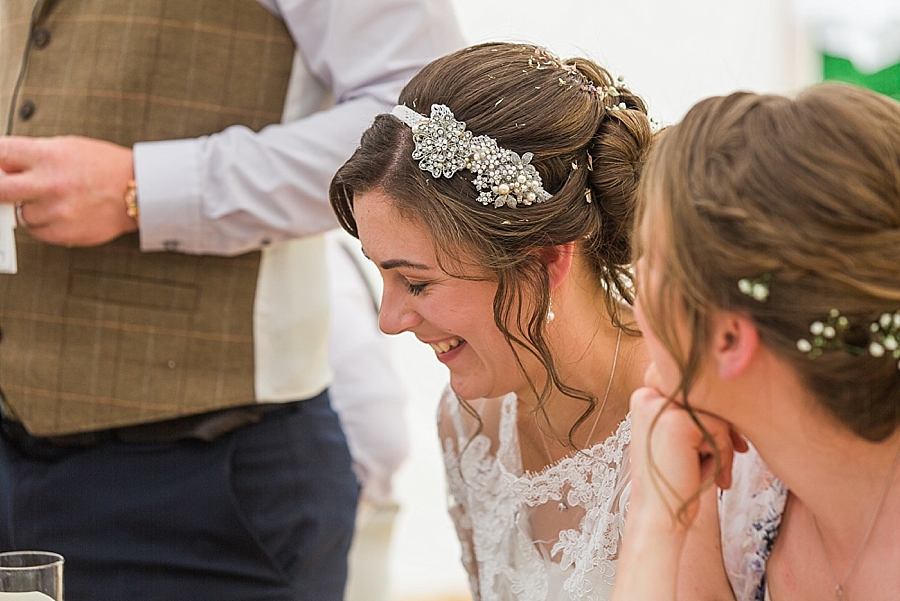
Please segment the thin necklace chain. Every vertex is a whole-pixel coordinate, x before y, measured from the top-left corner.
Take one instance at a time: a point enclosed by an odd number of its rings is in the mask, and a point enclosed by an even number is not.
[[[619,352],[622,330],[618,329],[616,344],[611,369],[610,375],[605,393],[590,431],[587,440],[588,446],[598,424],[600,416],[608,400],[616,369]],[[554,462],[551,454],[544,434],[542,429],[538,428],[545,451],[551,464]]]
[[[835,584],[834,589],[837,601],[843,601],[845,584],[854,570],[868,542],[886,499],[894,475],[900,461],[900,450],[898,450],[885,482],[878,502],[866,532],[847,571],[842,579],[838,581],[835,571],[825,546],[824,539],[815,515],[812,516],[814,524],[832,579]]]
[[[622,333],[621,327],[617,332],[617,337],[613,360],[610,375],[604,395],[603,400],[597,410],[597,414],[590,430],[589,433],[586,444],[589,445],[592,437],[598,424],[601,414],[604,409],[608,399],[616,370]]]

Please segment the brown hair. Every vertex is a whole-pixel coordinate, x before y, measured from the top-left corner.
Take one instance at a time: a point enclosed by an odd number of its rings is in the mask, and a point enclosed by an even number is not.
[[[646,257],[660,281],[650,298],[642,277],[637,288],[652,328],[682,369],[681,392],[686,400],[709,340],[709,316],[711,307],[747,314],[757,326],[762,343],[795,369],[822,406],[848,429],[866,440],[881,441],[895,431],[900,421],[900,373],[896,359],[840,350],[829,350],[814,359],[797,349],[797,340],[810,337],[810,325],[836,309],[850,321],[843,340],[860,350],[868,347],[868,326],[882,314],[900,309],[900,104],[874,92],[839,84],[813,86],[793,100],[778,96],[740,93],[704,100],[691,109],[682,122],[664,132],[650,156],[638,206],[637,255],[646,254],[650,229],[660,252]],[[672,298],[680,300],[691,335],[685,355],[672,327]],[[739,291],[739,279],[769,277],[769,298],[763,303]]]
[[[495,322],[512,347],[521,368],[517,347],[537,356],[550,376],[539,394],[530,378],[541,407],[552,385],[567,395],[588,401],[590,406],[573,427],[569,437],[594,408],[594,397],[565,385],[558,377],[544,334],[549,300],[548,272],[538,250],[575,241],[597,280],[607,289],[606,307],[614,323],[622,327],[617,298],[633,302],[628,269],[631,259],[630,237],[639,174],[652,136],[644,102],[625,87],[617,84],[606,70],[586,59],[556,60],[534,45],[489,43],[470,47],[430,63],[401,92],[399,102],[427,116],[432,104],[445,104],[472,134],[491,136],[502,147],[521,154],[528,151],[551,199],[541,204],[511,208],[480,205],[470,171],[462,170],[451,178],[433,178],[411,158],[413,145],[410,128],[391,115],[380,115],[362,137],[359,148],[333,179],[329,198],[343,228],[357,236],[353,210],[354,195],[377,189],[388,195],[402,214],[420,221],[432,237],[439,260],[467,257],[499,282],[493,305]],[[598,93],[610,87],[616,95]]]

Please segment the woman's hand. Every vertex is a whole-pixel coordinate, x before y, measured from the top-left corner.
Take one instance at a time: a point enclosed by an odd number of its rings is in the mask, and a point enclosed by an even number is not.
[[[696,515],[698,505],[697,494],[711,479],[722,489],[730,487],[733,453],[747,450],[746,442],[727,422],[710,414],[695,410],[693,417],[684,406],[668,398],[658,390],[656,368],[651,365],[645,376],[645,386],[635,391],[631,398],[632,428],[632,464],[633,478],[630,510],[631,516],[637,512],[662,522],[665,516],[673,522],[672,527],[688,528]],[[712,443],[704,435],[697,422],[701,424],[712,439]],[[720,466],[716,465],[716,448],[718,450]]]
[[[721,489],[730,487],[733,454],[747,449],[746,441],[727,422],[707,413],[695,411],[693,417],[683,405],[671,400],[659,391],[656,369],[651,365],[645,377],[645,386],[635,391],[631,398],[632,439],[631,445],[632,485],[624,538],[613,599],[617,601],[657,601],[675,598],[679,563],[688,531],[698,513],[701,489],[712,479]],[[696,422],[703,425],[713,441],[708,441]],[[718,449],[720,466],[717,472],[714,448]]]

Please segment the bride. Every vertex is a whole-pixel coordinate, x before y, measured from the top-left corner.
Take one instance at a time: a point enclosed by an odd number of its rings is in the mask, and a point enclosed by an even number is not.
[[[629,395],[639,384],[649,360],[633,327],[629,270],[631,229],[638,176],[652,137],[644,103],[597,65],[585,59],[559,60],[538,47],[519,44],[491,43],[468,48],[431,63],[408,84],[392,114],[379,116],[331,184],[331,202],[344,228],[360,239],[365,253],[378,266],[385,283],[379,326],[387,333],[413,332],[450,370],[450,387],[439,405],[439,429],[451,495],[451,514],[456,524],[475,600],[607,600],[612,588],[628,490]]]

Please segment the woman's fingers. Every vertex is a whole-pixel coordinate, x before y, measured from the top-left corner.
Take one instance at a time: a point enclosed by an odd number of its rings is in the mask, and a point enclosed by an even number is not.
[[[661,390],[661,382],[658,370],[655,364],[651,362],[644,374],[644,386],[651,388],[658,390],[657,391]]]
[[[708,479],[714,478],[716,485],[726,489],[730,486],[732,461],[735,450],[744,450],[747,444],[732,428],[729,423],[711,414],[699,411],[690,412],[682,405],[667,398],[655,388],[646,386],[633,393],[631,401],[632,421],[632,463],[639,497],[652,512],[664,509],[671,515],[684,510],[682,517],[690,521],[696,512],[696,506],[682,507],[686,500],[694,496]],[[656,377],[655,369],[651,367],[645,375],[645,383],[652,384]]]
[[[749,445],[746,439],[739,433],[733,429],[731,431],[732,441],[732,445],[735,451],[739,453],[743,453],[749,450]]]

